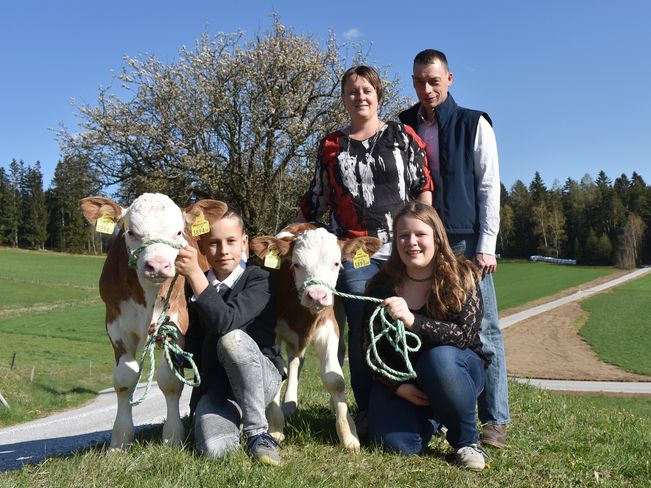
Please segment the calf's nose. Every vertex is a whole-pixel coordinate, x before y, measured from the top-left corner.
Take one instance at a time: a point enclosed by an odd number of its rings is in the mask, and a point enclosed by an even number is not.
[[[324,288],[316,287],[308,289],[306,293],[307,297],[311,302],[315,303],[322,304],[322,305],[326,303],[327,296],[327,292]]]
[[[168,274],[172,266],[172,262],[161,256],[157,256],[145,262],[145,273],[155,275],[160,274]]]

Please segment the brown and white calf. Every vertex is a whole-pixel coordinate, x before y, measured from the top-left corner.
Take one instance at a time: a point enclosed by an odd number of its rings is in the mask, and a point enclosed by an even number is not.
[[[278,304],[278,321],[276,329],[277,343],[286,342],[288,355],[288,378],[282,409],[280,405],[280,392],[267,411],[270,433],[279,440],[283,438],[284,414],[291,415],[298,405],[297,395],[299,374],[306,349],[312,342],[321,364],[321,378],[330,396],[336,419],[336,430],[341,443],[346,449],[357,452],[360,446],[353,420],[349,413],[345,398],[345,382],[338,355],[340,329],[334,311],[332,290],[326,286],[315,284],[304,286],[309,280],[320,280],[334,289],[341,265],[342,251],[350,259],[359,248],[364,248],[370,255],[380,247],[379,239],[365,237],[339,242],[335,236],[324,229],[317,229],[311,224],[296,224],[284,229],[278,237],[265,236],[254,238],[250,243],[251,251],[264,261],[270,253],[280,257]]]
[[[159,317],[163,302],[175,273],[175,261],[179,245],[196,244],[187,231],[197,215],[200,202],[183,211],[167,196],[160,194],[142,194],[127,209],[105,197],[90,197],[80,200],[80,206],[85,217],[92,226],[102,217],[122,225],[123,229],[108,252],[99,283],[100,295],[106,306],[106,330],[114,350],[116,364],[113,375],[113,382],[117,396],[118,407],[111,438],[111,448],[124,448],[132,442],[134,433],[130,396],[138,377],[138,363],[135,353],[142,348]],[[183,385],[174,375],[166,361],[161,360],[157,369],[158,385],[166,398],[167,414],[162,436],[164,441],[179,445],[184,438],[184,430],[180,418],[179,401]],[[171,292],[167,314],[181,332],[180,347],[188,325],[188,318],[183,276],[179,276]],[[134,267],[129,267],[129,257],[135,254],[132,259]]]

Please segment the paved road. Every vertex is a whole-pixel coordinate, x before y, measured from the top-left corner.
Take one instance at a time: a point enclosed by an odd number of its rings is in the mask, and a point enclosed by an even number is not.
[[[17,469],[25,464],[38,463],[49,457],[66,454],[100,443],[108,442],[116,410],[116,400],[114,391],[110,389],[101,392],[95,400],[84,407],[59,413],[39,420],[6,428],[0,430],[0,472]],[[516,379],[539,387],[557,390],[623,393],[651,393],[651,383],[592,382],[527,379]],[[520,321],[573,301],[581,299],[647,273],[651,272],[651,268],[643,268],[601,285],[581,291],[567,297],[500,319],[501,329],[506,328]],[[138,430],[161,423],[165,417],[165,403],[162,393],[155,387],[146,401],[134,408],[134,422]],[[181,399],[182,415],[187,415],[191,388],[185,387]]]
[[[112,388],[101,392],[94,401],[80,408],[63,412],[30,422],[0,429],[0,472],[17,469],[25,464],[38,463],[50,457],[67,454],[80,449],[110,441],[110,435],[117,408],[116,394]],[[164,397],[156,385],[153,385],[147,400],[133,408],[134,424],[138,430],[162,423],[167,415]],[[182,417],[189,413],[189,400],[192,388],[185,387],[180,401]]]
[[[601,292],[615,286],[617,286],[627,281],[640,277],[645,274],[651,272],[651,268],[640,268],[630,273],[620,276],[620,277],[585,290],[580,290],[573,294],[505,317],[500,318],[500,328],[505,329],[521,321],[572,302],[584,299],[596,293]]]
[[[579,392],[590,392],[641,394],[646,394],[651,395],[651,382],[626,382],[604,381],[583,381],[561,380],[531,379],[519,378],[513,378],[518,382],[535,386],[540,388],[558,391]]]

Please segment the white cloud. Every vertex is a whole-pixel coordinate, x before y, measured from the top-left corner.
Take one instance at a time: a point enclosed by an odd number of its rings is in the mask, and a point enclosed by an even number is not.
[[[350,41],[353,41],[358,39],[362,37],[363,33],[357,28],[355,27],[348,30],[343,33],[344,38]]]

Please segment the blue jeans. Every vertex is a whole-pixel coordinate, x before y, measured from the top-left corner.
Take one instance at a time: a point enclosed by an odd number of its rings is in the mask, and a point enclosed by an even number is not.
[[[244,331],[237,329],[225,335],[218,341],[216,355],[228,379],[229,391],[209,391],[202,396],[197,404],[195,418],[195,439],[198,450],[208,457],[219,458],[240,447],[240,423],[247,438],[268,431],[268,426],[265,414],[266,407],[273,399],[281,385],[281,377],[277,369],[269,359],[263,355],[254,340]]]
[[[368,302],[354,299],[344,298],[344,303],[349,331],[348,338],[348,350],[351,384],[357,405],[358,411],[367,411],[368,407],[371,385],[371,375],[367,366],[362,346],[363,338],[363,317],[365,308]],[[370,265],[356,269],[351,262],[344,258],[336,287],[338,291],[351,294],[364,295],[367,283],[381,268],[383,262],[372,258]],[[340,330],[343,335],[343,323]]]
[[[484,390],[478,400],[478,415],[482,424],[506,424],[510,421],[508,398],[508,390],[507,373],[503,339],[499,322],[495,289],[492,275],[487,275],[480,283],[484,306],[484,314],[481,326],[480,335],[484,353],[492,361],[486,371],[486,382]],[[449,234],[448,238],[455,253],[463,253],[469,259],[474,259],[477,241],[477,236],[471,235]]]
[[[438,420],[448,428],[446,438],[453,448],[457,449],[477,442],[479,437],[476,422],[476,408],[477,398],[484,385],[485,371],[482,359],[472,349],[460,349],[454,346],[443,345],[424,350],[415,365],[417,385],[425,392],[430,402],[430,407],[418,407],[389,391],[377,380],[373,380],[369,410],[369,432],[371,439],[391,451],[404,455],[418,454],[425,449],[433,434]]]

